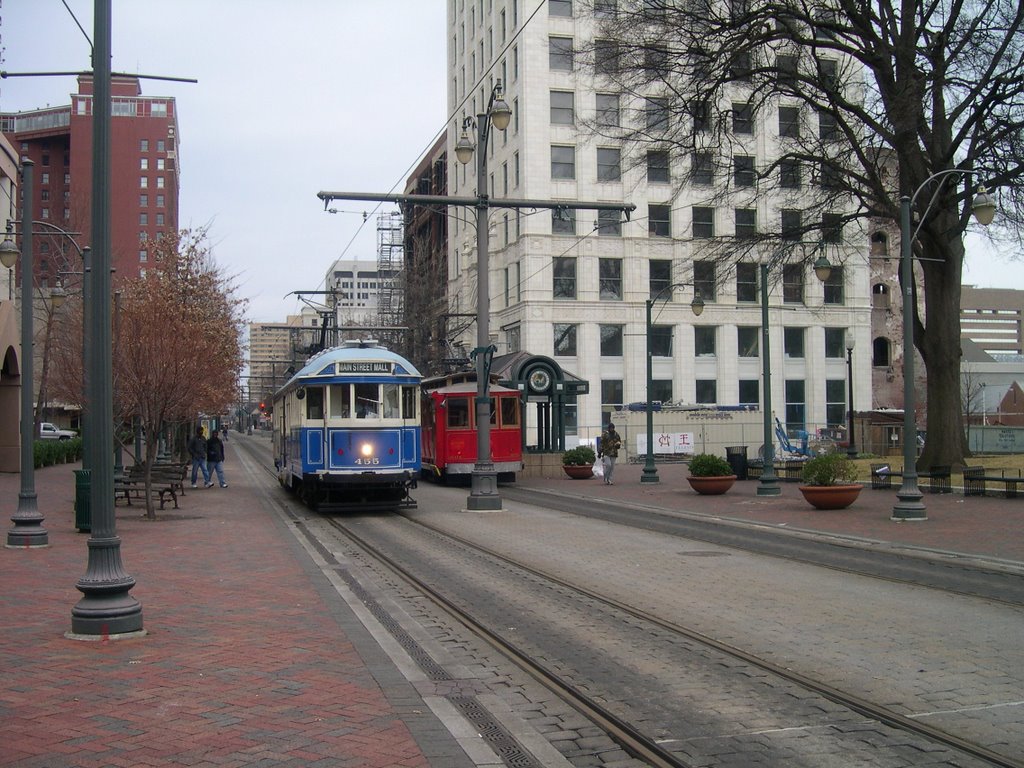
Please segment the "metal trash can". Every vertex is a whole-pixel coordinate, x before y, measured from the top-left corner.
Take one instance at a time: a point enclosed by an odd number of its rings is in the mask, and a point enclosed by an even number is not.
[[[746,480],[748,477],[748,469],[747,446],[734,446],[730,447],[726,447],[726,459],[738,480]]]
[[[90,470],[86,469],[74,470],[75,476],[75,527],[80,532],[91,532],[91,483]]]

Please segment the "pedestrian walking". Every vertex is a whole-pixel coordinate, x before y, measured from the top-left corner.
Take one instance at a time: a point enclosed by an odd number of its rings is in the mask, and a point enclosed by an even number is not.
[[[190,439],[187,446],[192,461],[191,480],[191,487],[196,489],[199,469],[203,475],[205,488],[211,485],[209,471],[207,465],[207,441],[204,435],[204,430],[202,426],[197,426],[195,434]]]
[[[207,487],[213,486],[212,477],[215,471],[220,487],[226,488],[227,484],[224,477],[223,466],[225,454],[224,453],[224,445],[215,429],[207,442],[207,459],[208,473],[211,481],[207,483]]]
[[[612,478],[616,461],[621,445],[621,437],[615,429],[614,423],[609,422],[606,429],[601,435],[598,455],[602,460],[604,472],[603,477],[604,483],[608,485],[613,485]]]

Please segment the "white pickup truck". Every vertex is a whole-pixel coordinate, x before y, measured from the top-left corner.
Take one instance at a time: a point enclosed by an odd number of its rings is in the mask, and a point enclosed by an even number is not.
[[[40,423],[40,439],[51,439],[66,440],[78,437],[75,431],[61,429],[51,423]]]

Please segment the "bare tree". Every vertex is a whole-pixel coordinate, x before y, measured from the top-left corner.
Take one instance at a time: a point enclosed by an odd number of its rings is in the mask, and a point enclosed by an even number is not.
[[[671,166],[683,169],[677,185],[701,184],[718,168],[730,185],[707,188],[708,201],[748,193],[779,195],[780,207],[793,210],[776,222],[759,222],[749,237],[717,238],[717,255],[735,260],[755,251],[761,259],[808,258],[798,243],[825,240],[846,222],[877,217],[898,221],[899,199],[933,183],[917,202],[917,220],[936,196],[914,244],[924,282],[913,287],[913,336],[927,369],[928,438],[920,464],[960,464],[967,452],[961,416],[959,313],[964,244],[974,189],[978,181],[998,191],[1003,235],[1020,239],[1024,193],[1016,184],[1024,173],[1024,7],[1016,0],[937,0],[921,3],[869,0],[578,0],[577,7],[597,21],[594,42],[578,45],[578,58],[634,107],[631,120],[598,111],[593,130],[627,141],[633,162],[656,172]],[[777,118],[778,145],[753,168],[739,158],[745,132],[759,114]],[[952,169],[982,172],[930,181],[933,174]],[[915,297],[923,290],[926,305],[922,316]]]
[[[184,231],[148,244],[152,265],[144,276],[124,282],[115,340],[114,380],[117,409],[122,418],[137,416],[146,432],[145,478],[148,516],[155,517],[151,495],[151,469],[157,454],[157,437],[166,426],[191,420],[197,413],[224,414],[233,400],[243,361],[241,340],[244,300],[236,298],[234,282],[216,266],[205,242],[206,230]]]

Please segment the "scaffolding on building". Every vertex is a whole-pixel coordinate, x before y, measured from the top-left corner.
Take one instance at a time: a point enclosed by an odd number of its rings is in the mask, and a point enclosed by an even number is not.
[[[404,219],[401,211],[395,211],[379,214],[377,220],[378,262],[378,304],[379,326],[398,329],[404,323]],[[402,343],[401,333],[397,330],[393,333],[382,332],[382,340],[390,349],[397,349]]]

